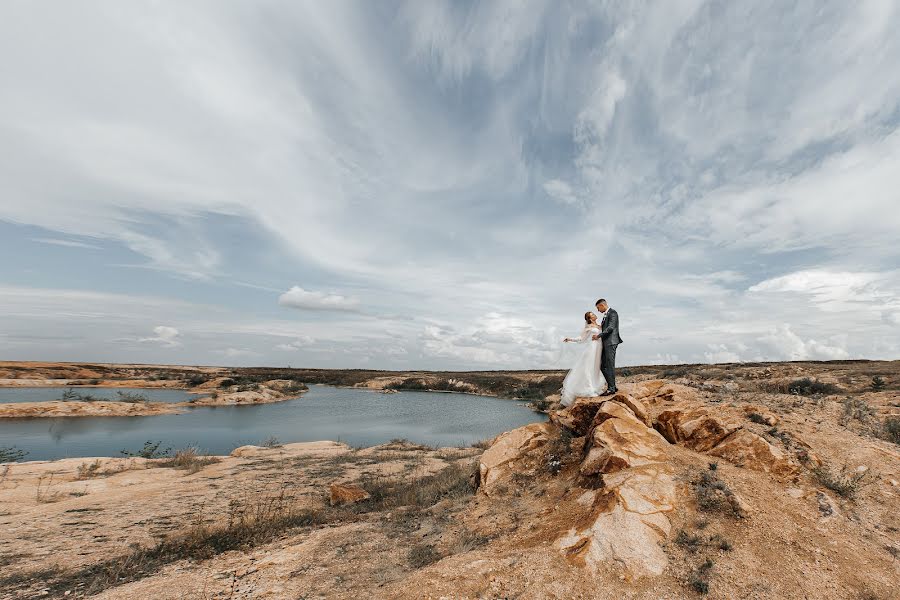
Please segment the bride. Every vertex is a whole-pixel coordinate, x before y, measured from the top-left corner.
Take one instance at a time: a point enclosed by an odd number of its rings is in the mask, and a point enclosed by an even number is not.
[[[592,397],[599,396],[606,388],[606,382],[600,372],[600,365],[602,350],[602,341],[591,339],[600,333],[600,328],[597,322],[597,317],[592,311],[585,313],[585,326],[579,338],[565,338],[563,342],[572,342],[585,344],[573,367],[566,376],[563,383],[561,402],[562,406],[569,406],[578,397]]]

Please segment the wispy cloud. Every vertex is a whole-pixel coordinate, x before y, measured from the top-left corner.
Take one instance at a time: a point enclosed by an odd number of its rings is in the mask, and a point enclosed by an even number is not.
[[[556,340],[569,333],[598,295],[607,296],[622,315],[625,363],[841,356],[900,357],[896,231],[900,228],[900,8],[889,2],[748,5],[692,1],[634,5],[609,4],[400,2],[394,12],[366,2],[249,4],[225,0],[212,7],[201,3],[60,5],[50,19],[31,3],[0,4],[0,69],[8,82],[0,99],[3,252],[33,239],[26,256],[0,266],[0,278],[17,291],[0,299],[0,325],[10,358],[66,352],[73,359],[95,356],[113,360],[108,340],[143,338],[158,323],[175,324],[191,343],[114,345],[132,360],[216,361],[225,348],[258,354],[230,356],[230,361],[290,359],[329,366],[380,365],[475,368],[482,366],[565,366],[567,356]],[[58,334],[59,346],[25,337]],[[61,51],[67,55],[66,70],[53,67]]]
[[[181,345],[181,342],[179,341],[180,333],[178,329],[173,327],[161,325],[154,327],[153,331],[155,335],[151,337],[138,338],[138,341],[142,343],[155,343],[165,347],[176,347]]]
[[[278,303],[286,307],[304,310],[339,311],[346,311],[355,312],[359,310],[360,303],[358,299],[337,294],[306,290],[298,286],[293,286],[279,297]]]

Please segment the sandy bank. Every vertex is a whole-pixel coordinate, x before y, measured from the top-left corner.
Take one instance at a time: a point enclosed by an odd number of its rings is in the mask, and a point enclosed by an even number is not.
[[[131,416],[145,416],[167,414],[176,414],[182,412],[186,403],[166,403],[152,402],[130,403],[115,401],[100,401],[90,402],[68,401],[50,401],[46,402],[0,403],[0,418],[43,418],[66,417],[87,417],[110,416],[114,417]]]

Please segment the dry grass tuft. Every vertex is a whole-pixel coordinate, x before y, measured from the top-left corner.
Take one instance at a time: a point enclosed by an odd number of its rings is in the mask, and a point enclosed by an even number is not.
[[[813,469],[813,474],[820,483],[844,498],[853,499],[863,487],[870,484],[872,480],[868,471],[859,473],[852,471],[846,464],[836,473],[826,465],[822,465]]]

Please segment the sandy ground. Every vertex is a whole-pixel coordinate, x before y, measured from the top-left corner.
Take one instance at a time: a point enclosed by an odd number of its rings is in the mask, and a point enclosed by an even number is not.
[[[412,490],[420,480],[460,465],[473,466],[481,449],[432,449],[400,443],[359,450],[337,443],[291,444],[278,448],[246,447],[198,470],[173,468],[160,461],[137,459],[73,459],[0,465],[0,598],[81,597],[92,578],[85,569],[178,536],[197,527],[222,525],[241,511],[286,494],[292,506],[322,511],[324,522],[286,528],[270,540],[197,558],[174,558],[145,572],[128,574],[95,597],[108,599],[303,598],[603,598],[662,599],[701,598],[691,579],[705,561],[712,561],[707,598],[813,598],[900,600],[900,445],[881,438],[884,420],[900,413],[900,384],[898,363],[783,364],[670,368],[670,379],[691,387],[702,405],[742,415],[751,404],[778,418],[776,427],[746,419],[742,426],[786,451],[782,436],[802,441],[831,470],[865,474],[854,497],[844,497],[825,486],[808,465],[792,477],[778,477],[673,445],[667,450],[677,484],[678,501],[664,547],[668,565],[661,576],[631,579],[624,564],[611,563],[594,571],[562,554],[553,542],[588,516],[579,499],[599,483],[578,476],[579,451],[576,443],[558,476],[540,468],[545,455],[535,453],[536,471],[517,475],[503,492],[490,497],[474,492],[438,498],[421,506],[388,506],[375,510],[343,513],[328,505],[328,487],[333,483],[356,484],[373,492],[384,479],[403,481]],[[747,518],[700,510],[692,483],[714,460],[721,480],[747,503]],[[837,386],[826,393],[805,396],[779,392],[783,383],[805,377]],[[76,571],[84,577],[65,590],[53,586],[57,574]],[[701,540],[694,548],[678,542],[679,530]],[[656,372],[625,375],[625,384],[660,374]],[[714,535],[729,541],[729,550],[710,543]],[[872,390],[874,376],[885,383]]]

